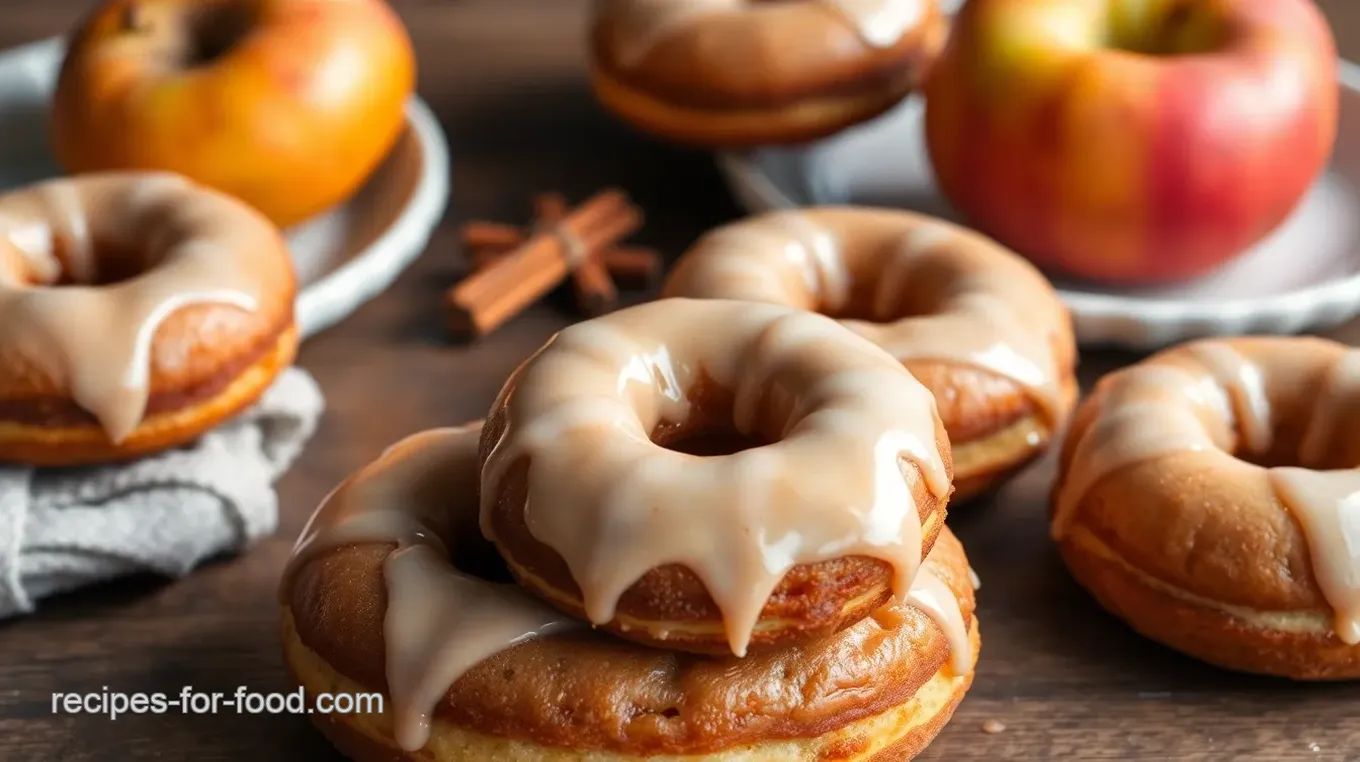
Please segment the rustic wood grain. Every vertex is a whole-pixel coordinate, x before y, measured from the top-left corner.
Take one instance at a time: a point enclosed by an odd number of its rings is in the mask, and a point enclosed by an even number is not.
[[[591,102],[580,47],[585,0],[410,0],[394,2],[411,27],[421,57],[421,90],[450,133],[454,165],[452,206],[427,255],[386,294],[304,348],[299,362],[318,376],[330,405],[317,439],[281,487],[283,511],[278,535],[241,558],[221,561],[176,584],[141,578],[49,601],[36,616],[0,625],[0,759],[9,762],[162,760],[338,760],[302,717],[237,715],[92,717],[53,714],[53,692],[113,690],[177,692],[184,684],[206,691],[285,690],[277,639],[273,588],[290,546],[314,504],[346,473],[377,455],[389,442],[418,429],[479,417],[508,372],[570,317],[570,297],[551,300],[475,346],[450,346],[441,331],[441,294],[463,268],[455,249],[458,226],[467,219],[522,219],[533,192],[558,188],[578,198],[605,185],[622,185],[650,214],[641,242],[673,256],[704,229],[738,215],[707,156],[654,144],[613,123]],[[984,582],[979,610],[985,644],[976,684],[953,722],[924,756],[929,759],[1010,760],[1078,759],[1315,760],[1360,759],[1360,687],[1302,685],[1224,674],[1146,642],[1097,609],[1068,577],[1047,540],[1042,513],[1048,473],[1041,465],[991,502],[950,516]],[[90,3],[78,0],[0,3],[0,47],[64,31]],[[1344,53],[1360,58],[1360,1],[1327,0]],[[1087,355],[1086,376],[1131,359],[1127,356]],[[1005,724],[1005,732],[984,735],[980,726],[993,719]]]

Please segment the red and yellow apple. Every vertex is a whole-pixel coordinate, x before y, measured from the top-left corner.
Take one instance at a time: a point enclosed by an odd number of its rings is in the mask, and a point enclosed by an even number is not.
[[[970,0],[958,14],[951,39],[926,84],[926,130],[930,156],[941,191],[978,228],[1051,271],[1109,283],[1145,284],[1178,280],[1205,273],[1238,254],[1279,225],[1299,202],[1328,160],[1337,129],[1338,90],[1336,54],[1330,30],[1311,0]]]
[[[331,207],[354,193],[390,150],[404,127],[404,106],[414,87],[415,59],[407,32],[384,0],[109,0],[84,21],[73,37],[56,86],[52,117],[53,147],[60,163],[71,173],[105,170],[161,170],[177,172],[250,202],[281,226],[293,224]]]

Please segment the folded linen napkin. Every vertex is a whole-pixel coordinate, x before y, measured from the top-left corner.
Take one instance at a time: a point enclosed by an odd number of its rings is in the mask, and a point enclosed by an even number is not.
[[[295,460],[314,431],[324,400],[312,377],[296,367],[284,372],[253,408],[189,446],[126,464],[86,468],[46,469],[0,466],[0,619],[31,611],[41,597],[121,576],[149,571],[179,578],[212,556],[239,551],[276,529],[277,499],[272,485]]]

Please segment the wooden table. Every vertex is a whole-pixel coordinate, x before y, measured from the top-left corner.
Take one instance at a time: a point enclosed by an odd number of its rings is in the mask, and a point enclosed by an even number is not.
[[[579,197],[609,183],[627,187],[651,216],[643,240],[674,255],[706,228],[739,215],[707,156],[654,144],[616,125],[593,104],[585,83],[581,46],[585,0],[394,0],[412,30],[422,60],[421,90],[449,131],[453,157],[453,196],[449,214],[425,257],[387,293],[305,347],[299,362],[317,376],[330,402],[316,441],[281,485],[282,515],[278,535],[242,557],[214,564],[177,583],[138,578],[47,602],[35,616],[0,625],[0,760],[331,760],[339,758],[302,717],[233,714],[102,717],[52,714],[54,691],[177,691],[186,684],[205,691],[285,691],[278,644],[274,586],[291,545],[314,505],[337,481],[404,434],[482,416],[509,370],[570,318],[568,299],[546,303],[477,345],[456,348],[445,341],[440,322],[440,294],[461,272],[454,232],[466,218],[521,218],[531,192],[557,188]],[[1306,686],[1220,673],[1148,642],[1099,610],[1069,578],[1048,541],[1042,512],[1049,471],[1041,464],[993,501],[950,516],[983,581],[980,615],[985,645],[975,685],[953,721],[924,756],[929,759],[1360,759],[1360,686]],[[0,3],[0,47],[64,31],[90,3],[84,0]],[[1360,59],[1360,2],[1326,0],[1345,53]],[[1084,357],[1088,370],[1128,362],[1131,357],[1103,354]],[[988,718],[1005,723],[1006,731],[989,736],[979,729]]]

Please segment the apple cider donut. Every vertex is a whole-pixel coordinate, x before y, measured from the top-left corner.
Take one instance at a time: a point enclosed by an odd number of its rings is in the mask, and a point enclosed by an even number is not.
[[[598,4],[591,37],[593,89],[604,107],[644,131],[678,142],[720,147],[801,142],[829,135],[885,112],[921,83],[927,68],[942,46],[948,26],[935,0],[797,0],[789,3],[760,0],[604,0]]]
[[[311,713],[309,718],[346,755],[365,762],[637,762],[684,759],[739,762],[836,759],[841,762],[889,762],[914,757],[942,729],[971,683],[980,641],[967,560],[957,540],[944,528],[902,603],[893,602],[829,638],[743,658],[691,656],[637,645],[585,627],[515,587],[472,574],[505,575],[504,564],[478,531],[478,426],[424,432],[400,443],[346,481],[320,507],[299,540],[279,589],[285,662],[294,680],[310,694],[384,694],[381,712]]]
[[[1360,557],[1354,553],[1360,477],[1360,352],[1328,340],[1305,338],[1248,338],[1193,342],[1103,378],[1078,413],[1063,452],[1052,517],[1052,532],[1074,576],[1107,608],[1147,636],[1203,660],[1232,669],[1305,679],[1360,678]]]
[[[1064,423],[1076,399],[1076,349],[1069,316],[1050,284],[1030,264],[987,238],[941,220],[901,211],[827,207],[802,211],[765,214],[716,229],[700,239],[676,264],[663,291],[664,296],[734,299],[780,304],[828,314],[898,358],[934,395],[951,442],[956,501],[993,486],[1044,451]]]
[[[0,462],[63,466],[129,459],[189,442],[255,401],[294,357],[298,336],[293,315],[295,284],[291,261],[280,232],[259,213],[235,199],[170,174],[112,173],[49,181],[0,196]]]
[[[642,305],[566,328],[511,376],[489,414],[483,441],[482,530],[497,545],[519,583],[556,606],[624,637],[671,649],[744,655],[749,646],[786,645],[835,632],[905,593],[944,520],[952,482],[948,442],[930,394],[896,360],[826,317],[777,306],[718,300],[669,299]]]

